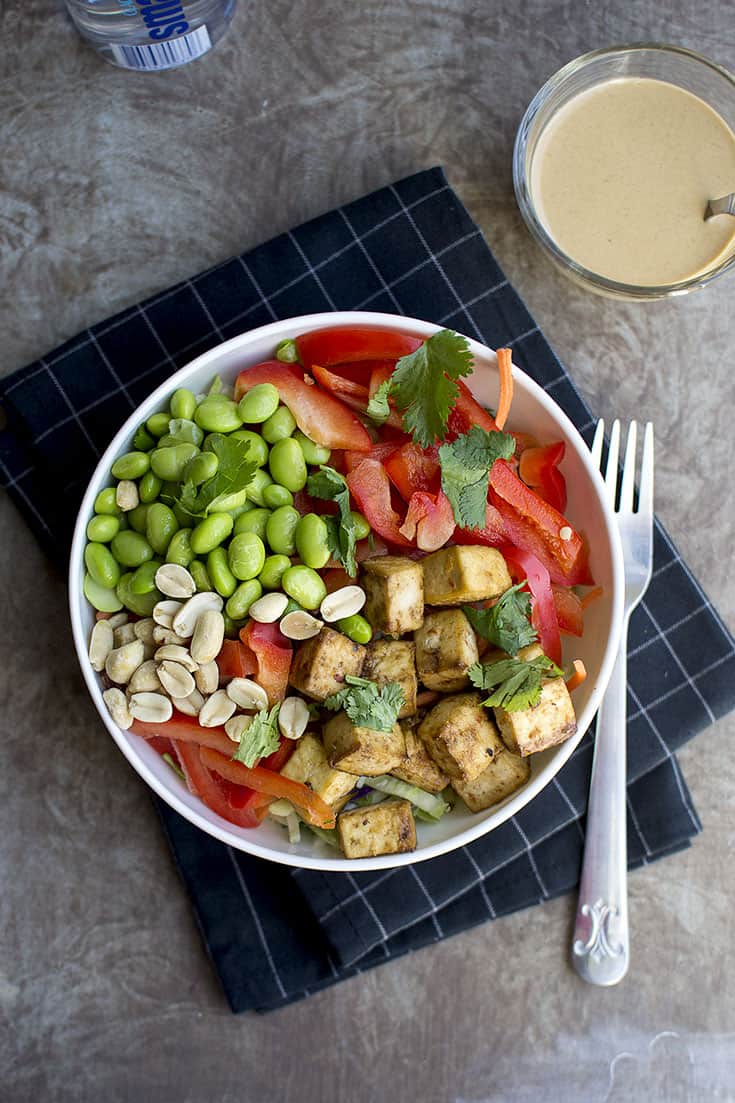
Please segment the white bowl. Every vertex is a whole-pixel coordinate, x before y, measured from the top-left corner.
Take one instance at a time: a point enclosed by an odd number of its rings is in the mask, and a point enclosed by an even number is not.
[[[616,524],[605,499],[603,481],[591,461],[587,447],[572,423],[540,386],[515,367],[515,391],[509,427],[532,434],[541,441],[565,440],[567,448],[563,467],[569,493],[568,516],[589,540],[591,569],[604,594],[586,612],[584,638],[564,641],[564,662],[581,657],[589,674],[574,696],[579,728],[573,739],[531,758],[531,779],[522,789],[488,812],[476,814],[456,809],[435,825],[420,822],[418,848],[411,853],[356,860],[337,857],[331,848],[304,831],[301,844],[290,845],[282,828],[267,820],[256,829],[241,829],[220,818],[189,793],[176,774],[142,738],[117,728],[103,703],[101,678],[93,670],[86,653],[95,615],[83,594],[85,531],[97,493],[110,483],[110,467],[117,456],[129,450],[136,427],[153,413],[165,407],[170,394],[179,386],[201,393],[216,374],[232,383],[239,371],[271,357],[279,340],[326,326],[351,325],[398,329],[425,339],[441,327],[423,321],[372,312],[337,312],[305,316],[271,324],[233,338],[200,356],[163,382],[132,414],[112,440],[95,471],[82,502],[72,544],[69,580],[70,611],[74,640],[85,681],[101,719],[129,762],[155,793],[188,820],[228,845],[266,859],[298,867],[334,871],[363,870],[396,867],[436,857],[488,833],[520,810],[548,784],[570,756],[594,718],[610,676],[620,636],[623,604],[623,574],[622,553]],[[497,404],[498,382],[495,353],[477,342],[469,341],[476,364],[468,385],[481,403],[494,408]]]

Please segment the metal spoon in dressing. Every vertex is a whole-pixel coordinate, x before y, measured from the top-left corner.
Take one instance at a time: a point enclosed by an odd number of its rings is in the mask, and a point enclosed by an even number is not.
[[[704,217],[707,220],[721,214],[727,214],[735,216],[735,193],[730,194],[713,200],[708,201]]]
[[[735,187],[735,134],[725,120],[702,99],[669,82],[646,78],[624,77],[600,83],[574,96],[556,112],[539,137],[531,166],[531,192],[541,221],[559,248],[583,267],[617,282],[642,286],[661,286],[693,278],[735,253],[735,225],[731,219],[702,218],[710,198],[732,192]]]

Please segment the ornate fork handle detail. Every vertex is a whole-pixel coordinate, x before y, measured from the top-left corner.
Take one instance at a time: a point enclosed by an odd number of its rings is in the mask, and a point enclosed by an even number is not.
[[[586,942],[580,938],[576,939],[573,945],[574,954],[578,956],[588,955],[596,962],[600,962],[606,957],[620,957],[624,952],[624,946],[620,943],[613,941],[609,931],[609,924],[611,919],[617,920],[621,916],[617,907],[598,899],[593,905],[583,904],[580,910],[581,916],[590,918],[591,924],[591,930]]]

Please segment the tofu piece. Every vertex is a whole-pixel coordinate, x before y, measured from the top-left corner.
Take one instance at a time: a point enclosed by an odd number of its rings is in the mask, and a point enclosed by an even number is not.
[[[577,731],[576,717],[571,697],[562,678],[554,678],[543,685],[540,698],[536,705],[526,709],[510,712],[500,708],[493,709],[503,740],[510,751],[525,757],[561,743],[573,735]]]
[[[366,592],[366,603],[363,612],[374,629],[391,636],[398,636],[420,627],[423,622],[424,593],[422,568],[419,562],[399,556],[382,556],[363,562],[362,567],[361,583]]]
[[[346,802],[355,785],[355,776],[330,767],[323,744],[316,735],[307,731],[297,743],[294,752],[280,772],[283,776],[305,784],[335,810],[339,810]]]
[[[402,799],[389,799],[377,805],[344,812],[337,818],[337,828],[345,857],[358,858],[413,851],[416,846],[416,826],[410,802]]]
[[[443,698],[427,715],[418,728],[418,733],[432,759],[451,779],[472,780],[481,774],[495,755],[498,744],[496,727],[491,715],[481,704],[482,697],[477,693],[467,693]]]
[[[323,739],[328,762],[332,766],[354,775],[376,776],[390,773],[405,757],[405,739],[399,723],[395,724],[392,731],[387,733],[355,725],[343,710],[325,724],[323,731]]]
[[[416,711],[417,681],[415,658],[415,644],[409,641],[398,641],[385,639],[369,642],[361,676],[374,681],[380,689],[389,682],[397,682],[402,688],[406,703],[398,715],[399,719],[414,715]]]
[[[530,776],[531,771],[529,761],[507,750],[498,734],[496,752],[492,760],[483,772],[471,781],[456,779],[452,780],[452,787],[463,800],[471,812],[477,813],[485,810],[503,800],[526,783]]]
[[[415,632],[416,660],[418,675],[423,685],[429,689],[447,692],[459,691],[467,685],[467,671],[479,658],[476,636],[464,612],[460,608],[426,613],[423,626]]]
[[[325,626],[318,635],[302,643],[297,651],[291,667],[289,678],[291,685],[306,695],[321,701],[344,688],[345,675],[360,676],[365,656],[365,647],[350,640],[344,634]]]
[[[421,560],[424,586],[424,599],[427,605],[457,605],[497,597],[513,584],[503,556],[497,549],[483,546],[453,546],[430,554]]]
[[[404,735],[406,747],[406,756],[400,765],[396,767],[391,771],[394,776],[408,783],[430,792],[441,792],[449,782],[449,778],[437,765],[428,754],[425,746],[416,731],[417,725],[408,722],[401,725]]]

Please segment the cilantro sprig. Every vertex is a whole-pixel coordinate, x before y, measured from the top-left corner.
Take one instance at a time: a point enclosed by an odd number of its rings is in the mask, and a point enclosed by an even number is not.
[[[390,415],[390,408],[388,399],[391,388],[391,379],[387,379],[380,384],[373,395],[369,400],[366,410],[367,416],[377,424],[382,425],[387,421]]]
[[[467,339],[450,330],[441,330],[428,339],[414,352],[399,359],[390,380],[390,397],[403,415],[403,424],[406,431],[412,434],[416,443],[426,448],[445,435],[450,411],[458,398],[457,380],[472,373],[473,360]]]
[[[322,465],[320,471],[310,476],[307,481],[307,491],[313,498],[336,501],[339,509],[339,517],[324,517],[327,527],[330,553],[343,564],[348,574],[354,578],[357,573],[357,565],[355,555],[355,547],[357,539],[357,529],[351,512],[349,488],[344,477],[332,467]]]
[[[486,664],[476,663],[468,669],[468,676],[473,685],[480,689],[493,691],[487,699],[482,702],[485,707],[502,708],[509,712],[517,711],[528,708],[536,704],[540,698],[543,682],[550,679],[563,676],[563,671],[546,656],[539,656],[527,662],[513,658]]]
[[[270,711],[263,709],[256,714],[249,725],[242,733],[239,744],[232,758],[239,761],[249,768],[253,767],[258,760],[275,752],[280,744],[280,736],[277,724],[280,705],[276,704]]]
[[[517,655],[520,649],[538,640],[538,634],[531,622],[531,601],[529,593],[522,589],[526,582],[521,582],[505,591],[493,607],[486,609],[478,609],[468,606],[463,607],[465,614],[476,632],[495,646],[511,655]]]
[[[389,682],[379,689],[376,683],[356,676],[345,675],[345,687],[327,698],[324,702],[324,707],[332,711],[343,709],[356,726],[369,728],[376,731],[388,733],[392,731],[400,711],[405,703],[404,693],[399,683]]]
[[[192,519],[205,517],[214,506],[226,504],[225,500],[245,489],[252,479],[257,468],[257,462],[248,458],[249,442],[219,434],[212,434],[211,447],[218,460],[218,467],[216,473],[198,488],[190,481],[184,481],[178,504]]]
[[[498,458],[510,459],[515,449],[515,440],[511,435],[497,431],[487,431],[474,425],[469,431],[450,443],[441,444],[438,452],[441,469],[442,489],[451,503],[456,522],[463,528],[478,529],[485,525],[490,470]]]

